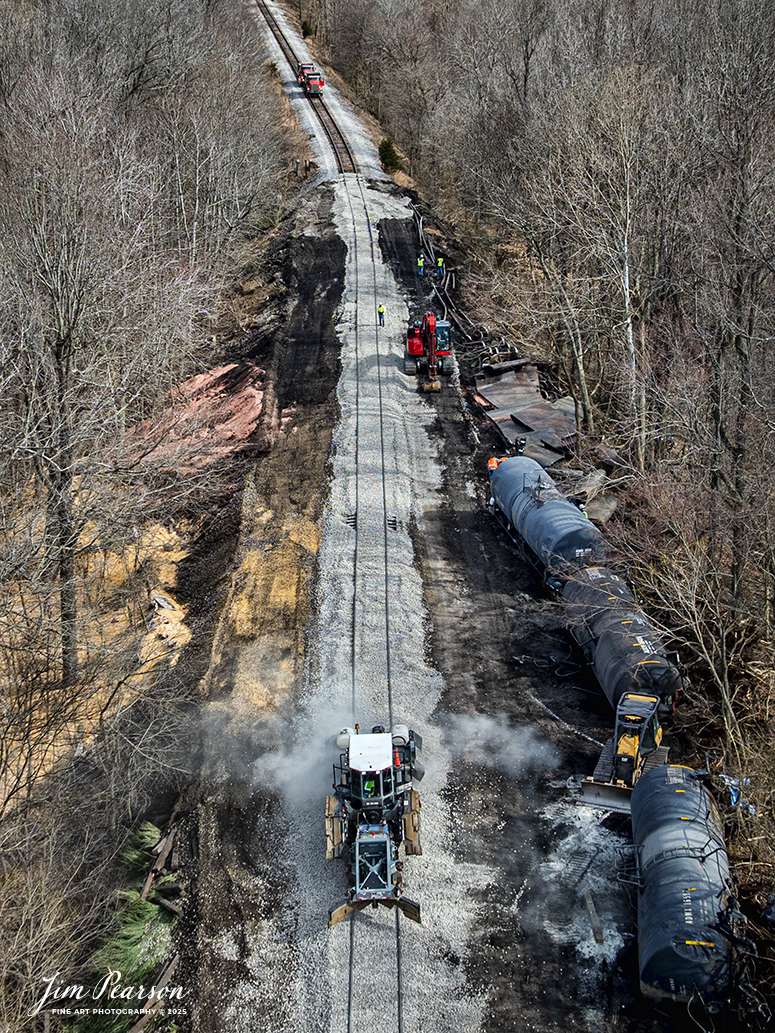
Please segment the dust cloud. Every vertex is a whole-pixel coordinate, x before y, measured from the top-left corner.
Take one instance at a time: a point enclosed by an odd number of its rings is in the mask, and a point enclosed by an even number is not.
[[[291,725],[278,719],[275,731],[279,748],[264,753],[256,759],[252,766],[252,780],[255,786],[274,790],[293,810],[309,803],[311,798],[318,800],[328,791],[333,779],[333,763],[338,762],[341,751],[336,746],[337,733],[351,723],[352,715],[328,713],[312,719],[308,717]]]
[[[557,765],[558,759],[554,750],[549,744],[541,740],[530,727],[510,727],[506,714],[491,716],[481,714],[468,715],[448,715],[443,724],[447,744],[456,758],[466,763],[497,769],[505,774],[516,776],[523,774],[525,770],[550,769]]]

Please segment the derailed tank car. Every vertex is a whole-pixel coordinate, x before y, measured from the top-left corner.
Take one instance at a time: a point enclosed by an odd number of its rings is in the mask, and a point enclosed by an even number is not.
[[[684,679],[677,654],[666,650],[654,627],[638,607],[627,584],[606,567],[592,565],[605,559],[609,548],[602,533],[575,504],[563,497],[553,479],[533,460],[523,455],[500,460],[490,459],[490,480],[492,497],[496,510],[543,565],[547,582],[563,596],[570,631],[582,649],[607,699],[615,709],[625,692],[642,692],[659,696],[661,712],[672,710]]]
[[[388,732],[381,726],[375,726],[370,733],[359,734],[358,726],[341,730],[336,743],[342,751],[339,763],[334,765],[334,794],[327,797],[326,810],[327,860],[342,856],[347,862],[350,887],[346,903],[329,911],[329,926],[335,925],[354,910],[362,910],[370,904],[397,907],[409,918],[420,922],[420,906],[403,896],[403,863],[398,854],[402,844],[407,855],[422,854],[420,842],[420,799],[414,783],[423,777],[423,769],[416,755],[421,746],[421,737],[404,725],[398,725]]]
[[[653,625],[638,607],[626,582],[606,567],[586,567],[576,572],[564,583],[562,595],[571,632],[594,671],[596,678],[614,709],[623,695],[628,692],[644,692],[659,697],[662,713],[673,709],[683,682],[683,670],[676,652],[667,650]]]
[[[515,456],[500,461],[490,474],[492,496],[497,507],[550,574],[571,566],[577,567],[588,562],[605,559],[606,544],[602,533],[574,504],[562,496],[553,479],[533,460],[524,456]]]
[[[699,997],[711,1010],[728,1001],[752,946],[742,933],[742,919],[735,907],[722,826],[713,800],[696,773],[687,768],[667,764],[645,773],[636,784],[630,801],[638,880],[638,962],[641,993],[648,998],[686,1002]]]

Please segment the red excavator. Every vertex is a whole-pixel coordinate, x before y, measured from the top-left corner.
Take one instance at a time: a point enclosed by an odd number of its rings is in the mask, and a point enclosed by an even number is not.
[[[450,338],[450,323],[445,320],[438,320],[433,312],[426,312],[422,321],[414,321],[408,328],[404,363],[405,373],[423,377],[420,387],[424,391],[438,391],[441,387],[439,376],[451,374],[453,365]]]

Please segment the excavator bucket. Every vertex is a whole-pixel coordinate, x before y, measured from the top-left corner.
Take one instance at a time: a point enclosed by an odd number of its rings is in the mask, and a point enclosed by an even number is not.
[[[423,392],[436,392],[441,391],[441,384],[439,380],[425,380],[422,385]]]

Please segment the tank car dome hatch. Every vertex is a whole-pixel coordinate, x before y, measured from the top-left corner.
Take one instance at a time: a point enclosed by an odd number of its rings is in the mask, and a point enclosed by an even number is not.
[[[700,995],[706,1003],[728,996],[735,973],[735,939],[725,912],[731,892],[729,868],[722,827],[715,804],[696,773],[687,768],[667,764],[645,773],[635,785],[630,801],[639,882],[638,909],[638,960],[641,991],[648,998],[686,1002]]]

